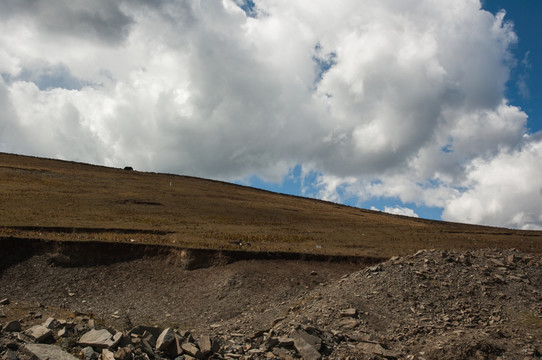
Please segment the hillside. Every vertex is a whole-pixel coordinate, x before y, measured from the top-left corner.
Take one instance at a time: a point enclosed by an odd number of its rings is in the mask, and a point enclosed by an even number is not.
[[[490,247],[513,248],[528,252],[542,253],[542,231],[523,231],[426,220],[393,215],[316,200],[279,194],[227,183],[185,176],[141,172],[63,161],[0,153],[0,236],[6,238],[34,238],[65,241],[95,241],[164,244],[185,248],[271,252],[276,251],[312,254],[362,256],[382,258],[412,253],[420,249],[470,249]]]
[[[541,357],[542,315],[542,233],[416,219],[359,209],[322,201],[282,195],[226,183],[183,176],[148,173],[0,153],[0,268],[0,357],[8,359],[231,359],[520,359]]]

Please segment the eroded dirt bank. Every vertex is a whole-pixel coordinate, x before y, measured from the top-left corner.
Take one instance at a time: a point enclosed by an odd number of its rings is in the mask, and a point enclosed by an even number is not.
[[[136,247],[117,254],[122,261],[76,262],[86,254],[65,248],[36,247],[32,253],[3,252],[0,280],[0,299],[9,298],[9,304],[0,306],[0,324],[18,318],[26,328],[50,316],[65,317],[78,312],[93,316],[102,324],[118,330],[128,329],[135,325],[162,325],[190,331],[197,337],[212,335],[221,345],[220,351],[208,358],[225,359],[306,358],[301,349],[292,345],[292,339],[305,336],[315,341],[309,352],[314,359],[484,359],[534,359],[542,356],[542,256],[513,250],[483,249],[472,251],[425,251],[367,266],[359,262],[272,259],[233,259],[226,254],[209,256],[173,254],[164,250],[146,251],[140,256]],[[77,352],[80,346],[72,343],[67,350]],[[109,259],[119,248],[109,248]],[[87,258],[91,258],[92,251],[87,251]]]
[[[93,314],[98,318],[105,318],[116,326],[127,327],[130,323],[175,324],[187,329],[204,330],[214,323],[232,321],[244,328],[257,328],[262,327],[285,312],[290,301],[307,293],[316,287],[330,283],[344,275],[363,268],[366,262],[375,263],[376,259],[311,257],[306,255],[267,253],[221,252],[202,250],[186,250],[157,246],[111,243],[57,243],[16,239],[10,246],[4,241],[2,272],[0,276],[0,296]],[[110,316],[119,313],[120,319]]]

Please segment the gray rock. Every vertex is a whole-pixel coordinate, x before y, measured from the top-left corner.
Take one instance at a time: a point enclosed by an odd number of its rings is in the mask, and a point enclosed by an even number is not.
[[[7,323],[4,329],[4,331],[9,332],[20,332],[22,328],[20,322],[16,320],[14,320]]]
[[[114,344],[110,347],[117,347],[121,342],[124,336],[125,335],[121,332],[116,332],[114,336],[112,337],[113,343]]]
[[[205,356],[209,356],[210,354],[215,353],[219,351],[219,345],[217,340],[216,342],[216,339],[213,341],[210,336],[206,335],[200,337],[198,344],[200,350],[203,354]]]
[[[101,360],[115,360],[114,353],[107,349],[102,349],[101,358]]]
[[[156,357],[155,356],[153,349],[149,342],[146,340],[142,340],[140,344],[141,350],[152,358]]]
[[[182,350],[189,355],[198,359],[203,359],[204,357],[200,350],[194,344],[190,343],[183,343],[181,346]]]
[[[54,345],[38,344],[25,344],[22,348],[23,352],[31,356],[37,360],[49,360],[53,359],[58,360],[80,360],[72,355],[64,351],[58,346]]]
[[[360,350],[365,353],[371,355],[376,355],[384,357],[388,359],[395,359],[399,357],[399,354],[392,351],[386,349],[381,345],[377,343],[361,342],[356,345],[356,349]]]
[[[504,263],[501,261],[497,259],[492,258],[487,261],[491,262],[494,266],[495,265],[499,267],[505,267]]]
[[[291,348],[294,347],[295,340],[293,338],[289,337],[281,337],[277,340],[279,340],[278,346],[287,348]]]
[[[175,337],[174,342],[171,344],[169,350],[168,348],[169,353],[173,356],[178,356],[182,355],[183,351],[181,346],[183,341],[183,339],[179,334],[175,333],[174,335]]]
[[[47,328],[53,330],[58,328],[59,326],[60,328],[60,322],[54,318],[50,317],[42,324],[42,325]]]
[[[8,349],[4,354],[2,357],[2,360],[19,360],[19,358],[16,352],[10,349]]]
[[[165,328],[159,336],[156,342],[156,349],[159,351],[165,351],[175,339],[175,334],[172,328]]]
[[[319,360],[322,358],[320,353],[319,352],[316,348],[316,347],[311,344],[308,343],[304,338],[300,337],[299,337],[294,340],[294,345],[299,355],[305,360]]]
[[[19,344],[15,341],[11,341],[4,345],[9,349],[14,350],[18,350],[19,348]]]
[[[99,354],[96,352],[94,350],[91,346],[87,346],[81,350],[81,354],[84,360],[94,360],[98,359]]]
[[[112,334],[104,328],[100,330],[91,330],[85,334],[80,338],[79,343],[84,346],[90,346],[100,348],[107,348],[113,346],[115,342],[112,338]]]
[[[339,325],[344,329],[352,329],[359,325],[359,323],[356,319],[352,318],[344,318],[344,319],[340,321]]]
[[[64,327],[58,331],[57,334],[58,337],[64,337],[68,336],[68,332],[66,327]]]
[[[212,348],[211,340],[209,336],[201,336],[198,342],[198,345],[201,352],[205,355],[209,355],[211,352],[211,346]]]
[[[357,314],[357,310],[354,308],[350,308],[341,311],[340,314],[343,317],[355,317]]]
[[[76,326],[75,324],[74,330],[76,334],[81,334],[87,332],[89,330],[87,326],[84,324],[77,324]]]
[[[142,340],[146,340],[151,346],[151,347],[155,348],[156,346],[157,337],[154,336],[154,335],[147,331],[145,331],[141,337]]]
[[[117,350],[114,355],[114,358],[118,360],[127,360],[132,359],[131,352],[130,348],[126,347],[122,347],[118,349]]]
[[[267,350],[271,350],[274,347],[279,344],[279,340],[277,337],[271,336],[265,340],[265,341],[264,345]]]
[[[307,343],[313,347],[318,351],[320,350],[322,342],[320,338],[317,336],[310,334],[303,330],[300,329],[295,331],[289,336],[295,340],[302,339]]]
[[[52,341],[50,340],[54,341],[53,333],[52,330],[42,325],[36,325],[32,327],[25,331],[25,335],[29,336],[32,340],[38,343],[42,343]]]
[[[87,326],[90,328],[88,329],[99,330],[99,327],[96,322],[95,319],[89,319]]]

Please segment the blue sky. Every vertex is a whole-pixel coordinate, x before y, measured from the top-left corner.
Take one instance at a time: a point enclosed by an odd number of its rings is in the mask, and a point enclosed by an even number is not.
[[[514,58],[514,65],[510,67],[510,78],[506,84],[506,97],[511,104],[520,107],[528,116],[527,126],[530,133],[535,133],[542,130],[542,49],[538,43],[542,37],[542,27],[539,22],[542,17],[542,2],[535,0],[516,1],[512,0],[484,0],[482,3],[483,9],[495,14],[503,10],[507,12],[505,20],[512,22],[518,38],[517,44],[509,48]],[[302,196],[318,197],[318,188],[313,186],[316,179],[314,175],[307,179],[302,179],[299,164],[280,182],[268,182],[256,176],[237,182],[276,192]],[[412,209],[418,217],[441,220],[442,208],[438,207],[430,207],[414,202],[403,203],[398,197],[373,197],[368,200],[360,202],[356,197],[343,197],[340,202],[347,205],[377,210],[404,208]]]
[[[528,126],[531,132],[542,131],[542,50],[539,43],[542,38],[542,28],[540,21],[542,14],[542,2],[535,0],[514,1],[510,0],[484,0],[483,8],[495,14],[503,8],[506,12],[506,18],[514,23],[514,29],[518,37],[518,44],[512,48],[517,64],[511,71],[511,78],[508,84],[506,94],[511,103],[521,107],[529,116]]]
[[[231,0],[202,2],[197,0],[131,1],[96,0],[90,3],[39,0],[30,2],[0,1],[0,147],[0,151],[71,160],[118,167],[131,166],[137,170],[173,173],[223,180],[270,190],[410,216],[525,229],[542,229],[542,192],[541,55],[539,46],[541,6],[540,1],[462,0],[344,0],[339,4],[326,0]]]

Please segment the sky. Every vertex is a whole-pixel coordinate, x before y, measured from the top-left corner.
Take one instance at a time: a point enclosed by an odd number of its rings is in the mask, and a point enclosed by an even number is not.
[[[541,37],[542,2],[535,0],[348,0],[334,1],[238,0],[129,0],[2,0],[0,9],[0,151],[150,171],[199,176],[402,215],[523,229],[542,229],[542,54],[537,42]]]

